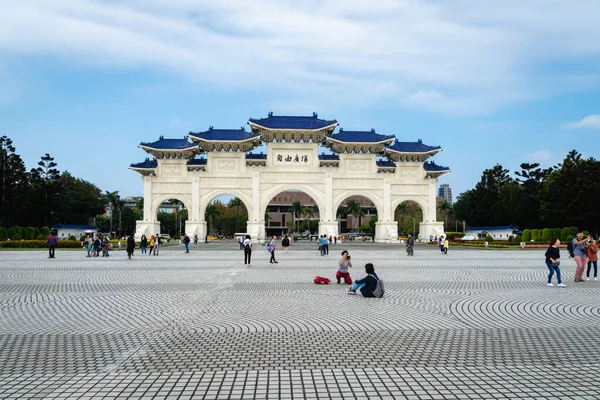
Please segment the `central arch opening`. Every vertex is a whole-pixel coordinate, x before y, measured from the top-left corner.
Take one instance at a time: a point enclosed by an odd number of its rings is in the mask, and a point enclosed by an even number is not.
[[[304,192],[299,190],[287,190],[276,194],[268,203],[265,213],[265,233],[267,237],[272,236],[281,236],[285,235],[303,238],[307,238],[313,235],[317,235],[319,230],[320,213],[317,203],[311,196]]]
[[[419,231],[420,223],[423,222],[423,211],[419,204],[415,201],[407,200],[399,204],[396,208],[394,214],[394,218],[398,225],[398,235],[403,238],[407,238],[410,233],[417,239],[419,236]]]
[[[206,208],[204,217],[207,223],[207,240],[214,240],[232,239],[238,233],[247,233],[248,210],[243,201],[239,198],[233,195],[219,195],[211,200]]]
[[[336,218],[339,224],[338,231],[340,235],[346,235],[350,240],[359,239],[363,240],[374,236],[375,232],[375,226],[377,222],[377,209],[373,202],[368,197],[358,195],[348,197],[342,201],[336,212]]]

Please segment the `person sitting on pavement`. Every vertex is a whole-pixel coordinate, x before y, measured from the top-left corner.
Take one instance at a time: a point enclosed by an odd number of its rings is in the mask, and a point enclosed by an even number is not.
[[[361,293],[364,297],[374,297],[373,292],[377,285],[377,280],[379,279],[374,270],[374,267],[372,263],[367,263],[365,266],[365,271],[367,275],[364,278],[358,279],[354,282],[352,286],[347,292],[352,295],[356,295],[356,291],[360,289]]]

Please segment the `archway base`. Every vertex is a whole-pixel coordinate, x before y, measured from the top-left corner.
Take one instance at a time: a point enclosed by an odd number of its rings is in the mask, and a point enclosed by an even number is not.
[[[318,228],[319,235],[325,235],[328,237],[337,237],[338,235],[338,223],[336,222],[326,222],[320,221],[319,224],[319,230]]]
[[[419,237],[423,240],[428,241],[430,236],[439,238],[442,235],[444,235],[444,222],[421,222],[419,225]]]
[[[398,226],[397,222],[393,221],[391,222],[377,222],[375,232],[375,241],[379,243],[398,243]]]
[[[207,232],[207,225],[205,221],[193,221],[187,220],[185,223],[185,233],[193,240],[194,236],[197,235],[200,243],[204,243]]]
[[[155,235],[156,233],[160,233],[160,221],[149,221],[138,220],[136,223],[136,227],[135,240],[140,241],[143,234],[148,238],[152,235]]]

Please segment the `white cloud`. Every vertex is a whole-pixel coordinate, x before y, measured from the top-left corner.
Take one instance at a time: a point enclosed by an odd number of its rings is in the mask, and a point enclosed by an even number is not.
[[[539,163],[543,165],[551,164],[554,160],[552,152],[548,149],[542,149],[534,152],[530,154],[525,155],[524,158],[526,161],[534,163]]]
[[[579,65],[596,65],[600,55],[600,26],[595,19],[600,13],[600,3],[593,0],[576,0],[565,2],[506,0],[502,2],[476,2],[469,0],[382,0],[375,2],[352,0],[295,1],[287,0],[237,0],[221,1],[177,0],[166,2],[159,0],[63,0],[59,1],[32,0],[4,4],[0,16],[0,66],[9,57],[51,56],[78,66],[145,69],[176,74],[205,86],[226,90],[267,89],[282,93],[282,97],[296,96],[301,103],[317,96],[327,97],[327,101],[383,102],[447,113],[477,113],[493,111],[501,106],[569,90],[582,90],[600,86],[599,71],[542,73],[547,63],[573,63]]]
[[[600,114],[593,114],[583,118],[583,119],[578,121],[572,122],[565,124],[566,127],[572,129],[587,128],[600,129]]]

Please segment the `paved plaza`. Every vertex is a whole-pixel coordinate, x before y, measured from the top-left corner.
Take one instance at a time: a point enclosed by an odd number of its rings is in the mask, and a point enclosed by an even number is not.
[[[573,283],[574,263],[563,254],[562,271],[567,288],[547,287],[543,250],[483,250],[451,249],[446,257],[433,247],[417,245],[414,257],[406,257],[403,245],[356,243],[332,246],[330,256],[320,258],[315,244],[303,243],[291,247],[288,254],[277,251],[278,264],[271,264],[265,247],[255,246],[251,267],[246,267],[236,242],[191,246],[191,254],[184,254],[182,245],[162,249],[160,256],[142,256],[138,249],[130,262],[123,251],[115,251],[110,258],[87,259],[82,251],[58,251],[56,259],[49,260],[45,251],[0,251],[0,398],[177,399],[600,399],[600,281]],[[384,299],[371,299],[345,294],[346,286],[334,284],[336,265],[342,248],[350,250],[354,264],[352,278],[364,276],[364,264],[372,261],[386,288]],[[330,285],[315,285],[312,281],[317,274],[333,279]]]

